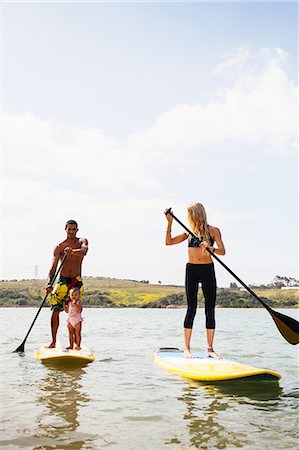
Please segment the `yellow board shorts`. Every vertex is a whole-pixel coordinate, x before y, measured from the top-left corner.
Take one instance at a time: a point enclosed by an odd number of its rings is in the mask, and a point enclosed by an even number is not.
[[[82,278],[79,276],[75,278],[72,278],[60,276],[53,290],[49,296],[49,302],[51,306],[51,311],[63,311],[63,302],[68,298],[68,292],[71,288],[75,287],[79,288],[80,294],[80,298],[79,298],[82,303],[83,299],[83,293],[84,291]]]

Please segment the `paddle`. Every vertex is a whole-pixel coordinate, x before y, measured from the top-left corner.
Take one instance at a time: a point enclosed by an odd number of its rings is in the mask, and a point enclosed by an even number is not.
[[[299,322],[292,318],[273,310],[246,285],[230,268],[223,263],[224,262],[208,248],[205,250],[224,267],[252,296],[262,304],[265,309],[269,312],[277,327],[282,336],[291,344],[294,345],[298,344],[299,340]],[[166,210],[165,215],[170,214],[187,232],[201,243],[202,241],[179,220],[173,213],[170,208]]]
[[[36,320],[48,296],[48,294],[46,294],[41,305],[38,310],[34,319],[22,343],[21,344],[14,352],[18,352],[23,353],[25,349],[25,343]],[[49,287],[52,287],[58,274],[60,271],[67,257],[66,253],[63,258],[60,265],[54,274],[50,282]]]

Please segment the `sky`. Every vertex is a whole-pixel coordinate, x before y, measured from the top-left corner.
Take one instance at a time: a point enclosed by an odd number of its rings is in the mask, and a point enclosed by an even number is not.
[[[227,252],[222,261],[247,284],[269,284],[276,275],[298,277],[298,72],[298,5],[294,2],[21,2],[3,1],[1,5],[1,91],[2,95],[1,144],[2,175],[1,246],[1,279],[45,278],[48,274],[54,247],[65,238],[65,222],[72,218],[79,222],[78,236],[88,238],[90,248],[83,265],[83,275],[112,277],[183,285],[187,250],[186,242],[170,247],[164,245],[166,222],[163,211],[170,206],[178,218],[187,225],[187,205],[200,201],[206,208],[209,223],[220,229]],[[236,280],[215,261],[218,286],[225,287]],[[173,235],[183,232],[178,224],[173,224]]]

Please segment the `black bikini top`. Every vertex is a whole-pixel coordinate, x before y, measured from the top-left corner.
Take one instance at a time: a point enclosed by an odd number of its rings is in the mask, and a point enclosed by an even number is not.
[[[201,240],[201,238],[198,238],[193,236],[189,234],[188,239],[188,247],[197,248],[201,245],[200,244],[199,240]],[[213,246],[214,242],[215,242],[211,235],[209,233],[210,241],[210,246]]]

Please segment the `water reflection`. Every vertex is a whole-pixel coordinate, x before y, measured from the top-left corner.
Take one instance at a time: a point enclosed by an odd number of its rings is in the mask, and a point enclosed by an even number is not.
[[[43,449],[64,448],[80,450],[86,442],[91,440],[91,436],[84,433],[80,433],[76,431],[80,424],[79,419],[80,411],[90,400],[88,394],[84,391],[82,383],[82,378],[85,373],[86,368],[70,368],[68,369],[45,367],[46,373],[40,384],[40,395],[37,396],[37,402],[46,407],[46,413],[38,419],[38,430],[34,437],[37,438],[44,438],[43,445],[34,447],[36,449]]]
[[[190,447],[198,449],[213,449],[238,448],[246,447],[252,442],[250,436],[245,431],[245,427],[250,428],[247,418],[241,416],[245,413],[242,409],[242,405],[246,405],[246,415],[248,412],[248,405],[251,405],[253,410],[263,408],[268,411],[271,409],[277,409],[282,390],[277,382],[264,383],[262,382],[232,382],[209,384],[188,380],[186,380],[187,385],[183,388],[182,393],[178,400],[185,403],[186,409],[183,418],[187,423],[189,433]],[[187,450],[188,446],[183,448]]]
[[[282,394],[282,389],[277,381],[257,381],[242,379],[244,380],[232,380],[228,382],[218,382],[213,384],[209,384],[200,382],[194,382],[190,381],[190,385],[197,386],[221,393],[225,396],[232,397],[239,403],[246,402],[252,402],[265,401],[268,406],[268,401],[272,401],[279,400]]]

